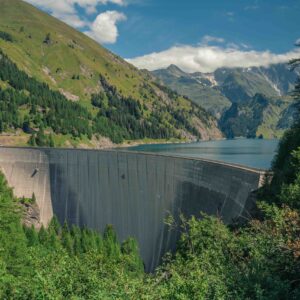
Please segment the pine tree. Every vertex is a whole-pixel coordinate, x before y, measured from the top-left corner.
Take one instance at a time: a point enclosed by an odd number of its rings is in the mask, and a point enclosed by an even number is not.
[[[31,202],[34,204],[36,204],[36,197],[34,192],[32,195]]]
[[[71,230],[71,234],[73,241],[73,246],[74,252],[77,256],[78,255],[82,253],[81,236],[81,232],[80,228],[74,225],[73,225]]]
[[[55,147],[54,138],[53,140],[53,136],[54,135],[50,134],[49,139],[49,147],[51,147],[51,148]]]
[[[116,259],[120,257],[121,249],[120,251],[120,246],[117,240],[117,236],[115,231],[112,225],[107,225],[104,232],[104,245],[106,253],[106,255]]]
[[[46,137],[44,133],[44,129],[41,125],[40,127],[36,137],[36,143],[37,145],[42,147],[46,145],[47,144],[46,141]]]
[[[48,232],[47,247],[50,249],[55,250],[59,249],[60,245],[60,244],[57,233],[53,227],[49,227],[47,231]]]
[[[55,230],[53,231],[57,234],[55,235],[60,235],[61,231],[61,226],[59,222],[57,217],[54,215],[49,224],[49,225],[48,229],[51,230]]]
[[[25,227],[24,226],[24,231],[26,235],[29,247],[38,245],[39,243],[39,239],[38,234],[36,230],[32,224],[31,228]]]
[[[136,240],[132,238],[129,238],[123,242],[121,248],[122,254],[126,255],[128,259],[128,264],[130,267],[131,271],[143,271],[144,268],[143,263],[143,262],[140,257],[139,251],[138,244]]]
[[[28,143],[30,146],[35,147],[36,145],[36,138],[34,132],[32,135],[31,133],[30,139],[29,137]]]
[[[46,244],[48,239],[48,235],[46,230],[45,229],[43,225],[42,226],[39,231],[38,235],[39,241],[42,244]]]

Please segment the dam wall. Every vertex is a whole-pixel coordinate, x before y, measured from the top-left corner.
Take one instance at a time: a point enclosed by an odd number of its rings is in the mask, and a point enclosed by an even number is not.
[[[40,209],[42,222],[46,225],[54,214],[63,222],[85,226],[102,232],[107,224],[113,225],[121,242],[131,235],[138,240],[141,254],[147,271],[151,271],[159,264],[162,257],[167,251],[174,250],[179,237],[179,232],[170,230],[164,222],[165,218],[171,213],[177,220],[181,212],[187,217],[192,215],[199,216],[201,211],[213,215],[219,215],[226,223],[230,223],[233,219],[247,215],[247,209],[251,206],[249,198],[250,193],[258,188],[264,174],[259,170],[212,161],[143,153],[123,151],[76,150],[71,149],[11,148],[0,147],[0,168],[5,175],[10,186],[14,188],[15,195],[19,197],[31,197],[34,192]]]

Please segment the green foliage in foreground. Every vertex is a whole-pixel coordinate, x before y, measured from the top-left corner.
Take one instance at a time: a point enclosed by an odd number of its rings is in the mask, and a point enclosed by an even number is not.
[[[38,232],[32,228],[23,228],[20,222],[21,212],[19,201],[13,197],[12,192],[7,186],[3,176],[1,174],[0,179],[0,291],[0,299],[111,299],[119,297],[126,299],[130,298],[131,291],[127,285],[131,282],[139,282],[143,275],[143,265],[138,254],[138,248],[135,240],[130,238],[121,245],[117,242],[116,235],[112,227],[108,225],[102,237],[94,231],[73,226],[69,228],[66,223],[62,228],[54,217],[48,229],[42,227]]]
[[[237,231],[232,231],[219,220],[213,217],[206,217],[200,221],[193,218],[184,224],[190,229],[182,234],[179,247],[174,259],[164,266],[158,274],[163,278],[158,286],[157,295],[154,299],[279,299],[299,299],[300,293],[299,277],[300,267],[298,238],[300,231],[300,219],[298,214],[287,208],[281,209],[274,206],[264,206],[263,210],[265,214],[265,221],[252,220],[248,226]]]
[[[177,251],[174,255],[167,255],[163,264],[154,274],[145,274],[138,253],[137,243],[131,238],[120,244],[112,227],[108,226],[102,237],[97,232],[84,228],[61,226],[54,217],[48,229],[42,227],[38,233],[32,228],[23,228],[20,222],[21,212],[20,201],[14,198],[2,175],[0,175],[0,299],[7,299],[220,299],[300,299],[300,217],[298,211],[286,206],[282,207],[261,203],[259,207],[262,217],[258,220],[252,220],[245,226],[233,229],[223,224],[221,220],[215,217],[203,216],[202,221],[194,218],[186,220],[182,217],[182,223],[172,225],[181,227],[182,232]],[[299,200],[300,149],[292,155],[297,163],[295,167],[297,175],[292,183],[282,185],[281,193],[284,199],[293,199],[290,206],[297,207]]]

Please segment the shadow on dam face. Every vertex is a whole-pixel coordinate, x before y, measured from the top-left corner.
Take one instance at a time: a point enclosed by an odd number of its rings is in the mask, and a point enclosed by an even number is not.
[[[258,170],[228,164],[197,159],[191,159],[143,153],[120,151],[74,150],[70,149],[5,148],[0,147],[0,166],[7,179],[10,186],[14,187],[15,194],[19,197],[23,196],[28,197],[35,193],[41,212],[42,223],[47,224],[54,213],[62,223],[66,220],[70,225],[75,224],[88,227],[102,232],[107,224],[112,224],[116,230],[121,242],[130,236],[137,239],[147,271],[153,271],[159,264],[163,255],[167,252],[175,249],[180,233],[174,230],[170,231],[164,220],[171,213],[177,221],[181,212],[185,217],[193,216],[199,217],[201,212],[212,215],[219,215],[227,223],[245,214],[249,195],[254,190],[258,188],[263,172]]]

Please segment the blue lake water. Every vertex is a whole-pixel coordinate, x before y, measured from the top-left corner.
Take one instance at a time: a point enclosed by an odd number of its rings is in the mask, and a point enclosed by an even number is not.
[[[241,139],[236,139],[232,140],[209,141],[183,144],[164,144],[142,145],[128,148],[129,150],[136,151],[152,152],[166,154],[177,155],[181,156],[202,158],[221,161],[238,164],[261,169],[269,169],[278,145],[278,140]]]

